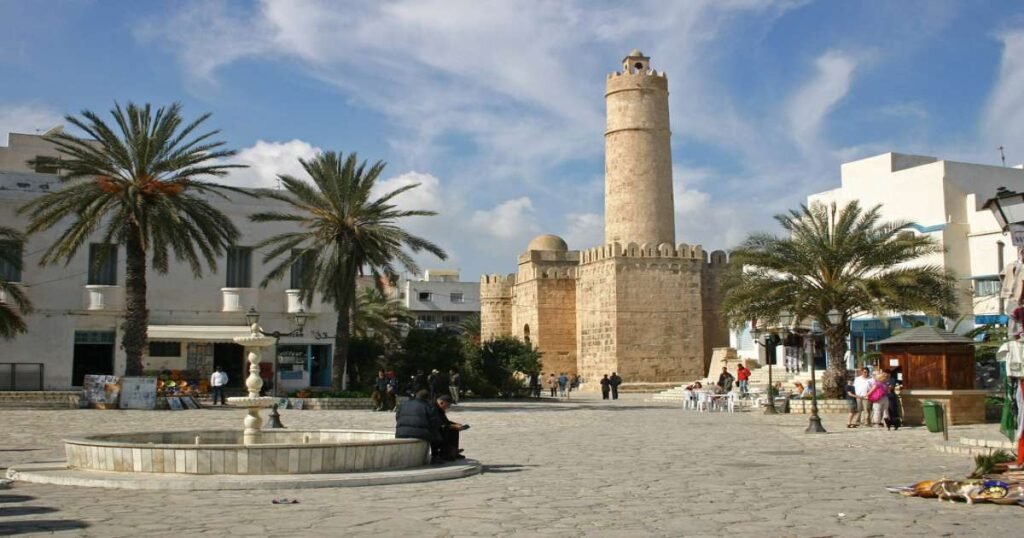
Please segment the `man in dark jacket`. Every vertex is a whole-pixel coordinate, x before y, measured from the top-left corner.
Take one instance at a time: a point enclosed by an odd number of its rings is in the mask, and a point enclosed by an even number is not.
[[[459,432],[465,429],[469,426],[450,421],[446,416],[446,412],[454,402],[449,395],[442,395],[436,398],[434,412],[439,422],[440,440],[432,445],[433,461],[451,461],[464,458],[459,447]]]
[[[606,400],[609,399],[609,392],[611,383],[609,378],[607,374],[604,374],[603,378],[600,381],[602,395],[602,399]]]
[[[612,399],[617,401],[618,397],[618,392],[619,386],[622,382],[622,378],[616,373],[614,371],[609,379],[611,390]]]
[[[420,439],[432,444],[441,441],[439,419],[434,410],[434,405],[428,401],[428,391],[420,389],[413,398],[403,403],[396,414],[396,438],[405,438]]]

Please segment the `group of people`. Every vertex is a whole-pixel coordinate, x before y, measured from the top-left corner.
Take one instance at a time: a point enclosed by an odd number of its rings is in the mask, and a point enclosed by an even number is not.
[[[566,371],[559,374],[551,373],[545,377],[544,373],[534,373],[529,376],[528,384],[530,396],[537,398],[541,397],[543,389],[547,389],[550,397],[568,397],[572,391],[578,390],[582,382],[581,376],[579,374],[570,376]]]
[[[420,439],[429,442],[431,449],[431,464],[438,464],[465,458],[459,445],[460,432],[468,429],[469,425],[451,421],[447,416],[448,409],[455,403],[452,397],[446,394],[431,397],[428,390],[420,389],[415,395],[400,406],[396,414],[396,428],[395,437],[401,439],[405,438]]]
[[[425,374],[423,370],[419,370],[410,377],[406,391],[411,399],[421,390],[426,390],[430,401],[443,394],[447,394],[454,403],[458,403],[462,389],[461,374],[455,369],[450,370],[446,380],[437,369],[432,369],[429,374]],[[389,411],[395,409],[397,396],[400,392],[398,379],[393,371],[380,369],[374,382],[372,397],[375,411]]]
[[[902,417],[897,389],[898,381],[897,376],[883,370],[879,370],[872,376],[868,368],[862,368],[857,376],[846,384],[845,390],[849,407],[848,428],[855,428],[862,425],[868,427],[882,427],[898,429],[902,422]]]
[[[613,372],[610,377],[606,373],[600,381],[602,397],[605,400],[609,399],[609,393],[612,400],[618,400],[618,395],[619,387],[622,383],[622,378],[615,372]]]

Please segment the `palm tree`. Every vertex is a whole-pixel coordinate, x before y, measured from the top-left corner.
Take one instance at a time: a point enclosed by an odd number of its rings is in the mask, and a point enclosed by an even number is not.
[[[36,233],[58,226],[63,231],[43,255],[40,264],[69,263],[84,243],[97,232],[103,245],[125,246],[125,319],[122,345],[127,355],[127,375],[142,374],[142,358],[147,342],[148,319],[147,294],[147,260],[158,274],[168,273],[171,251],[177,261],[187,263],[196,277],[201,277],[203,260],[215,273],[217,258],[240,234],[230,219],[212,205],[204,195],[226,196],[224,191],[245,192],[203,180],[225,175],[229,169],[243,167],[222,162],[236,152],[222,149],[225,143],[211,140],[219,131],[194,134],[209,114],[184,124],[178,103],[152,111],[151,106],[129,103],[125,109],[116,103],[111,113],[116,123],[116,131],[90,110],[82,111],[82,119],[69,115],[64,118],[94,140],[87,140],[61,132],[44,137],[59,151],[62,188],[35,199],[19,209],[31,217],[28,233]]]
[[[28,331],[24,319],[14,310],[15,305],[23,314],[30,313],[32,309],[31,302],[19,287],[5,280],[2,273],[0,276],[0,293],[4,298],[0,303],[0,338],[7,339],[12,339],[19,334]],[[0,246],[11,245],[17,247],[13,249],[0,248],[0,266],[7,266],[17,271],[21,269],[22,261],[20,255],[20,248],[24,243],[24,236],[15,229],[0,226]]]
[[[459,324],[459,331],[461,337],[466,344],[475,347],[479,347],[481,342],[481,319],[479,314],[472,314],[463,319]]]
[[[410,310],[403,305],[399,299],[386,297],[377,287],[365,287],[359,289],[356,308],[353,309],[352,330],[353,334],[362,337],[378,337],[385,343],[397,342],[401,339],[402,327],[414,325],[416,319]]]
[[[815,204],[774,217],[788,234],[785,238],[763,233],[751,235],[732,255],[730,269],[723,287],[726,291],[723,308],[730,323],[738,328],[751,319],[778,323],[783,312],[791,313],[798,320],[816,321],[828,337],[828,367],[823,380],[823,390],[834,398],[842,394],[845,371],[844,357],[851,318],[855,315],[868,313],[881,317],[889,313],[923,312],[930,315],[956,316],[955,279],[940,266],[908,264],[923,256],[942,252],[942,248],[931,237],[907,232],[907,221],[881,222],[880,205],[864,211],[855,200],[838,210],[836,205]],[[838,323],[831,322],[829,313],[838,314]]]
[[[404,248],[416,253],[425,250],[444,260],[446,253],[432,242],[409,233],[398,226],[397,221],[407,217],[436,215],[433,211],[398,209],[392,202],[395,197],[418,186],[412,183],[374,199],[373,190],[385,164],[379,161],[368,168],[365,161],[359,163],[354,153],[345,158],[341,153],[325,152],[309,160],[299,160],[313,184],[288,175],[278,176],[285,191],[270,191],[267,196],[286,202],[296,213],[272,211],[250,215],[253,222],[285,222],[297,225],[298,230],[274,235],[255,248],[270,247],[263,261],[279,260],[260,284],[265,287],[270,280],[279,279],[295,265],[301,265],[302,299],[308,303],[315,291],[322,293],[324,301],[333,304],[337,316],[333,362],[333,385],[336,390],[344,389],[351,325],[351,311],[355,303],[356,279],[367,271],[379,287],[383,281],[395,282],[397,278],[396,264],[410,272],[419,272],[418,266]]]

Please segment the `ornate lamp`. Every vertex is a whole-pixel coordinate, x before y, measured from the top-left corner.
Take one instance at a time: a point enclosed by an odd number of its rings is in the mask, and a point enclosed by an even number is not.
[[[998,187],[996,196],[986,201],[982,208],[988,209],[992,212],[1002,230],[1010,232],[1013,245],[1019,247],[1024,246],[1024,202],[1024,194],[1017,193],[1004,187]]]

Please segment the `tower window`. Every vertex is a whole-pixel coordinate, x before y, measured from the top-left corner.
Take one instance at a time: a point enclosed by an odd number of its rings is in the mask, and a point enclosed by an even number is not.
[[[643,68],[643,64],[640,62],[638,62],[634,64],[635,69],[640,70],[644,69]]]

